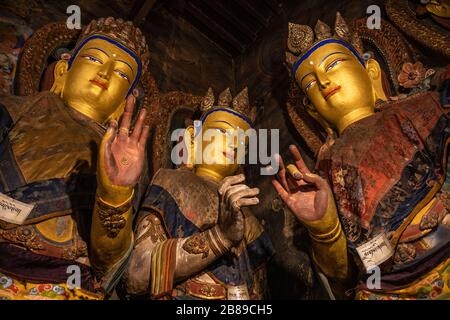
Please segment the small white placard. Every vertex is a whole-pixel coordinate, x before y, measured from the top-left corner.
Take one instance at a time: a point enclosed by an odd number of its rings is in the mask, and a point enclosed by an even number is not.
[[[248,290],[246,285],[241,285],[239,286],[231,286],[227,288],[227,299],[230,300],[250,300]]]
[[[27,204],[19,201],[0,193],[0,219],[10,223],[21,225],[26,219],[31,212],[35,204]]]
[[[369,241],[356,248],[357,251],[366,269],[369,270],[376,266],[378,266],[390,258],[394,254],[393,249],[389,241],[384,233],[381,233]]]

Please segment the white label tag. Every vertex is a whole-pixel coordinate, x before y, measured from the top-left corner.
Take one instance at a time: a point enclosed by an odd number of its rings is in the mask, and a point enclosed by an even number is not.
[[[393,254],[393,249],[389,241],[384,233],[378,235],[369,241],[356,248],[357,251],[367,271],[376,266],[378,266],[390,258]]]
[[[21,225],[26,219],[31,212],[34,207],[34,204],[27,204],[14,199],[7,196],[1,193],[0,194],[0,219],[10,223],[17,224]]]
[[[247,287],[246,285],[242,285],[238,286],[231,286],[227,288],[227,299],[230,300],[249,300],[249,296],[248,292]]]

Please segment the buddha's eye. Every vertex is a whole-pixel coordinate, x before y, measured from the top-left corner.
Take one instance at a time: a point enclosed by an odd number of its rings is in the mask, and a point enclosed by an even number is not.
[[[93,62],[102,64],[102,61],[99,59],[93,56],[89,55],[82,55],[83,58]]]
[[[309,90],[313,85],[314,84],[316,83],[316,80],[311,80],[311,81],[307,83],[304,89],[305,92]]]
[[[333,68],[340,63],[348,59],[344,59],[340,58],[335,60],[326,67],[325,71],[328,71]]]
[[[222,128],[216,128],[216,130],[220,132],[222,134],[227,134],[227,130]]]
[[[130,82],[130,78],[123,72],[119,70],[115,70],[115,71],[119,76],[123,78],[129,82]]]

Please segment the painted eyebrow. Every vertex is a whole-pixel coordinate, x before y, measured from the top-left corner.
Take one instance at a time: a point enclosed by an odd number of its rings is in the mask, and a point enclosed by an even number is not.
[[[102,52],[109,57],[108,53],[103,50],[99,48],[93,47],[89,47],[91,48],[87,48],[86,50],[91,49],[98,50]],[[115,61],[119,61],[127,65],[131,70],[134,76],[134,71],[131,65],[125,61],[121,60],[117,60]]]
[[[300,82],[300,86],[301,85],[304,79],[309,75],[313,74],[313,72],[312,72],[305,74],[302,78]]]
[[[228,124],[230,127],[234,128],[233,125],[232,125],[229,123],[225,121],[221,120],[216,120],[211,122],[219,122]]]
[[[348,56],[349,55],[343,52],[333,52],[329,54],[324,57],[321,61],[318,66],[319,66],[329,57],[336,54],[343,54]]]
[[[94,50],[98,50],[102,52],[107,56],[109,57],[108,53],[103,50],[99,48],[93,47],[89,47],[91,48],[87,48],[86,50],[93,49]]]
[[[131,70],[134,76],[134,71],[131,65],[125,61],[121,60],[115,60],[121,62],[127,65]]]

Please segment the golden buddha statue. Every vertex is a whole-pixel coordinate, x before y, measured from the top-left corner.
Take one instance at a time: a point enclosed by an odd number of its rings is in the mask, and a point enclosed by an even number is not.
[[[136,227],[134,248],[123,281],[124,296],[132,297],[142,295],[156,299],[262,299],[265,294],[265,263],[274,252],[269,237],[247,207],[258,204],[259,189],[247,187],[243,173],[236,175],[239,165],[239,146],[245,147],[245,141],[234,135],[240,130],[245,131],[253,126],[254,109],[250,107],[246,88],[233,99],[228,88],[220,95],[216,106],[211,88],[201,104],[204,112],[201,121],[201,132],[190,126],[185,130],[185,142],[189,151],[187,165],[176,169],[160,169],[153,178],[140,207]],[[132,184],[128,186],[129,194],[123,198],[132,197]],[[114,177],[116,171],[112,170],[107,177]],[[117,152],[115,157],[120,159],[121,155]],[[211,139],[205,138],[212,133]],[[203,160],[199,161],[199,156],[203,156]]]
[[[2,134],[1,139],[0,196],[3,203],[0,214],[0,276],[4,280],[0,285],[0,297],[8,299],[101,299],[111,291],[131,250],[132,240],[128,233],[119,231],[123,228],[131,230],[131,222],[127,220],[132,211],[130,202],[118,208],[113,205],[122,202],[120,181],[106,181],[118,190],[112,195],[105,192],[103,175],[99,175],[99,187],[96,193],[97,152],[107,123],[114,129],[128,102],[127,117],[131,122],[130,110],[135,99],[132,93],[142,75],[147,73],[149,54],[144,36],[132,23],[112,18],[94,20],[84,28],[69,59],[58,61],[54,69],[54,81],[51,91],[44,91],[31,96],[0,96]],[[143,126],[145,111],[143,109],[135,126]],[[123,142],[113,146],[125,147],[132,152],[137,148]],[[74,275],[80,281],[70,282],[71,270],[78,270]],[[58,37],[65,40],[62,32]],[[47,42],[42,46],[49,49]],[[148,133],[148,125],[143,131]],[[136,170],[142,171],[138,164]]]
[[[298,149],[294,146],[289,147],[296,163],[286,167],[280,156],[280,170],[273,180],[273,185],[290,210],[308,229],[312,242],[312,258],[330,282],[334,295],[343,298],[352,293],[351,288],[356,288],[356,299],[381,299],[448,298],[450,224],[449,219],[450,179],[447,148],[450,138],[448,110],[442,105],[436,92],[423,92],[398,101],[385,103],[381,112],[375,112],[375,103],[386,99],[380,80],[381,69],[374,59],[362,60],[357,41],[338,12],[336,19],[335,34],[331,34],[331,28],[319,20],[314,31],[308,26],[290,24],[287,58],[292,67],[293,76],[304,95],[305,108],[327,131],[332,138],[319,151],[315,174],[306,166]],[[370,276],[377,267],[380,272],[380,286],[375,288],[370,282]]]

